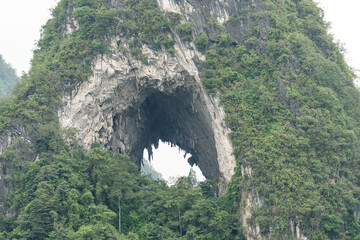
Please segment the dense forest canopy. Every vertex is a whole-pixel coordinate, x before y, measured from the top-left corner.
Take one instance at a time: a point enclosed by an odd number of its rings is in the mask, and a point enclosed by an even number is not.
[[[10,93],[11,88],[15,85],[15,83],[19,81],[19,77],[17,76],[15,71],[11,66],[10,64],[6,63],[2,55],[0,55],[0,96],[9,95]]]
[[[40,158],[34,162],[23,165],[21,170],[17,170],[17,189],[8,197],[12,204],[12,210],[19,213],[17,219],[6,220],[2,219],[0,228],[3,238],[12,239],[181,239],[236,239],[236,217],[223,210],[219,210],[219,203],[215,201],[215,194],[210,182],[196,183],[196,178],[192,173],[187,177],[180,178],[174,186],[168,187],[164,181],[153,180],[148,176],[141,175],[136,165],[130,161],[126,155],[113,154],[94,145],[91,151],[87,154],[77,151],[71,154],[65,149],[60,150],[57,154],[42,154]],[[12,158],[16,152],[9,150],[2,154],[4,158]],[[210,225],[212,230],[208,229]]]
[[[127,0],[121,9],[108,8],[107,1],[83,0],[61,0],[53,12],[53,17],[44,27],[39,49],[35,50],[30,72],[23,77],[14,97],[2,101],[0,111],[0,130],[5,131],[20,122],[27,130],[29,142],[21,138],[1,155],[2,177],[12,189],[5,200],[6,205],[14,215],[11,219],[0,214],[0,237],[8,239],[242,239],[244,230],[240,225],[248,197],[255,194],[262,202],[251,210],[251,216],[245,220],[250,226],[259,227],[261,235],[273,239],[292,239],[291,223],[296,222],[307,239],[360,239],[360,225],[358,220],[360,204],[360,141],[360,95],[353,82],[354,75],[347,65],[339,48],[328,33],[319,8],[310,0],[282,0],[244,1],[244,8],[222,25],[213,18],[208,19],[207,27],[215,30],[215,36],[209,36],[207,29],[195,35],[193,22],[180,23],[181,15],[160,12],[154,0]],[[170,36],[177,34],[185,42],[193,41],[206,58],[201,64],[202,80],[209,93],[220,98],[226,113],[226,123],[230,128],[237,168],[225,196],[218,198],[211,182],[196,184],[193,176],[181,178],[173,187],[140,175],[138,168],[124,155],[111,153],[94,145],[88,154],[81,151],[72,131],[61,129],[57,119],[56,111],[62,91],[73,88],[88,78],[91,73],[93,58],[99,54],[109,54],[109,39],[120,33],[129,35],[130,54],[138,58],[145,64],[149,64],[139,48],[145,43],[156,49],[165,48],[170,55],[174,52],[175,41]],[[243,41],[235,43],[223,25],[238,25],[248,19],[253,21],[242,34]],[[64,34],[64,24],[70,15],[79,22],[80,28],[69,34]],[[120,45],[119,51],[128,51]]]

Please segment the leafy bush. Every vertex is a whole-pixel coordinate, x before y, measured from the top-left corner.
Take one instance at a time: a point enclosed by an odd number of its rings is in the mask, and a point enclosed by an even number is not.
[[[182,17],[182,15],[178,13],[169,12],[167,15],[170,20],[170,21],[173,25],[179,22]]]
[[[134,48],[131,52],[132,55],[138,58],[141,54],[142,56],[142,50],[138,48]]]
[[[174,51],[173,46],[175,43],[175,41],[170,37],[169,36],[162,33],[158,35],[155,42],[156,44],[165,46],[166,50],[171,53]]]
[[[119,30],[137,36],[140,42],[145,43],[154,43],[156,38],[159,33],[164,33],[169,32],[170,28],[170,23],[163,14],[157,7],[155,1],[149,0],[125,0],[125,9],[121,12],[123,21],[118,25]]]
[[[185,40],[187,41],[191,41],[192,39],[192,35],[195,25],[193,22],[185,22],[187,23],[180,24],[175,27],[175,31]]]
[[[206,33],[202,31],[199,35],[195,42],[196,47],[200,49],[201,50],[207,49],[206,48],[209,42],[209,39]]]
[[[81,25],[88,26],[95,22],[95,10],[91,8],[88,6],[83,6],[85,7],[76,8],[72,14],[72,15]]]

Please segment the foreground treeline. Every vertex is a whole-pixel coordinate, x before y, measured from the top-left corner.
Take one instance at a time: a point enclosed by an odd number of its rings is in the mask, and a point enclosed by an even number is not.
[[[187,177],[180,178],[174,186],[168,187],[164,181],[156,181],[147,176],[141,175],[138,168],[126,155],[113,154],[94,145],[89,153],[85,154],[81,151],[75,151],[71,153],[61,146],[52,131],[47,141],[39,143],[47,150],[51,149],[54,153],[47,151],[42,152],[34,162],[22,161],[18,156],[25,157],[26,153],[19,153],[20,149],[7,150],[3,155],[16,167],[12,180],[16,187],[7,198],[7,203],[16,217],[10,218],[0,217],[0,239],[7,239],[182,239],[240,239],[235,237],[237,226],[236,217],[228,212],[225,207],[226,198],[217,200],[215,192],[210,182],[203,182],[197,185],[195,176],[191,174]]]

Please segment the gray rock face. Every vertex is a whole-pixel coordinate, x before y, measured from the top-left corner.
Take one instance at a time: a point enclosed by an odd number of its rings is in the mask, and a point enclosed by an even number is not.
[[[201,84],[198,63],[205,58],[196,48],[193,42],[183,42],[174,30],[170,35],[175,41],[175,54],[170,54],[163,49],[155,51],[151,46],[143,45],[142,54],[147,56],[148,64],[143,63],[131,55],[126,36],[120,35],[111,39],[111,56],[98,56],[94,62],[93,75],[75,90],[64,95],[62,107],[57,111],[62,127],[75,128],[79,131],[78,137],[84,149],[89,150],[91,143],[96,142],[113,151],[128,154],[139,166],[144,148],[151,149],[151,144],[157,145],[159,139],[170,142],[177,145],[192,155],[191,163],[198,164],[206,178],[218,180],[219,195],[225,193],[227,184],[233,174],[236,163],[232,154],[232,145],[228,138],[229,130],[226,126],[224,120],[225,114],[217,99],[208,95]],[[226,30],[232,37],[236,45],[251,35],[254,14],[261,16],[258,20],[260,37],[265,37],[269,22],[266,14],[261,15],[265,8],[260,0],[247,1],[237,0],[157,0],[158,7],[165,12],[179,13],[182,17],[181,22],[193,22],[195,26],[193,33],[194,40],[202,30],[206,32],[211,41],[217,41],[215,36],[216,30],[214,24],[215,20],[224,25]],[[249,226],[246,218],[251,213],[251,209],[259,204],[259,197],[255,194],[244,195],[244,216],[241,220],[247,239],[255,239],[261,236],[258,226]],[[121,8],[125,2],[117,0],[112,0],[107,2],[111,8]],[[71,33],[77,24],[75,20],[71,19],[67,32]],[[240,14],[247,17],[239,18]],[[122,51],[118,50],[121,44]]]
[[[251,34],[250,30],[253,24],[253,17],[264,12],[265,7],[262,1],[256,0],[176,0],[156,0],[160,8],[166,12],[172,12],[181,14],[185,21],[195,23],[195,35],[199,34],[202,30],[206,32],[211,40],[216,41],[215,34],[216,29],[210,24],[214,20],[225,26],[227,33],[229,33],[235,42],[238,43],[246,39]],[[270,22],[267,16],[263,15],[259,20],[260,32],[261,37],[264,37],[266,33],[266,29],[270,27]],[[240,19],[240,14],[247,17]]]
[[[175,46],[175,54],[170,54],[164,50],[155,51],[144,45],[141,52],[148,57],[148,66],[128,53],[123,53],[117,50],[117,44],[121,41],[126,48],[125,39],[115,38],[112,41],[112,49],[114,53],[112,56],[98,56],[95,62],[94,73],[87,82],[82,83],[78,89],[64,95],[63,105],[58,112],[60,122],[63,127],[79,129],[79,139],[84,149],[88,150],[92,143],[97,142],[103,146],[115,152],[128,154],[133,160],[140,165],[144,148],[151,149],[152,144],[156,145],[160,139],[177,145],[192,155],[191,164],[198,164],[207,178],[218,180],[220,194],[225,193],[226,185],[232,176],[235,165],[231,144],[227,136],[228,130],[224,124],[224,113],[217,100],[210,97],[203,88],[200,82],[199,73],[193,59],[203,59],[202,55],[197,51],[192,43],[183,43],[179,40]]]
[[[100,55],[95,59],[92,76],[72,91],[64,93],[58,112],[59,121],[63,128],[77,128],[79,142],[85,150],[89,150],[91,144],[96,142],[115,152],[127,154],[140,166],[144,147],[150,149],[152,144],[156,145],[159,139],[175,144],[192,155],[191,164],[198,164],[206,178],[217,180],[220,195],[225,193],[227,184],[230,180],[236,164],[232,151],[232,145],[228,137],[229,130],[224,121],[225,114],[217,98],[208,95],[202,85],[200,80],[199,61],[206,59],[196,48],[193,42],[184,42],[173,30],[171,36],[175,41],[174,54],[169,53],[164,49],[155,51],[151,46],[143,45],[142,54],[147,56],[148,65],[131,55],[126,36],[118,36],[111,39],[111,55]],[[214,19],[223,24],[236,43],[243,41],[247,36],[252,26],[252,14],[262,12],[264,8],[260,0],[245,1],[235,0],[157,0],[159,8],[166,12],[180,13],[183,17],[181,22],[194,22],[193,40],[202,30],[207,33],[211,41],[216,41]],[[69,16],[63,28],[64,36],[78,30],[79,24]],[[14,134],[10,131],[0,138],[0,152],[11,143]],[[248,239],[255,239],[260,232],[248,226],[245,217],[242,221]],[[258,204],[257,196],[249,194],[244,200],[247,204],[245,209],[250,215],[250,209]],[[265,36],[269,23],[265,15],[260,21],[260,36]],[[125,2],[120,0],[110,0],[106,2],[113,8],[121,8]],[[5,182],[0,178],[0,196],[5,196],[7,191]],[[236,17],[245,9],[251,9],[244,20]],[[21,131],[18,135],[26,136],[25,132]]]
[[[91,144],[96,142],[113,151],[128,154],[139,166],[144,148],[151,149],[152,144],[157,145],[159,139],[175,144],[192,154],[191,164],[198,164],[207,178],[216,179],[219,183],[219,193],[223,194],[232,175],[235,164],[235,160],[232,154],[232,146],[227,136],[229,131],[224,122],[224,113],[217,100],[209,96],[203,88],[200,81],[198,66],[199,60],[204,60],[204,56],[196,50],[193,42],[185,42],[173,31],[171,36],[175,41],[175,53],[171,54],[163,50],[154,50],[149,46],[143,45],[142,54],[147,56],[149,64],[144,64],[135,57],[129,54],[130,50],[127,44],[128,36],[121,36],[113,37],[111,49],[113,53],[111,56],[98,56],[94,63],[93,75],[88,81],[83,83],[75,90],[64,95],[62,107],[58,111],[60,122],[63,127],[75,128],[79,130],[79,139],[84,149],[88,150]],[[206,31],[212,41],[216,41],[214,24],[208,24],[215,21],[225,24],[226,28],[236,42],[242,41],[244,30],[251,27],[250,12],[247,18],[240,21],[236,17],[242,9],[248,8],[253,2],[245,2],[233,0],[225,1],[209,0],[205,1],[171,0],[157,0],[159,8],[165,12],[178,13],[182,16],[182,22],[192,22],[196,25],[193,34],[193,40],[202,31]],[[69,18],[66,30],[67,34],[73,32],[78,25],[74,19]],[[113,0],[106,3],[113,8],[121,8],[125,2]],[[261,12],[263,9],[261,1],[256,1],[256,8],[251,12]],[[231,24],[226,22],[233,17]],[[119,44],[123,49],[119,51]]]

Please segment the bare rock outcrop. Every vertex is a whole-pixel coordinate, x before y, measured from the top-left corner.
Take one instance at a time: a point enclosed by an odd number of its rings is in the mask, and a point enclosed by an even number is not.
[[[144,64],[126,51],[117,50],[119,42],[126,48],[126,41],[120,38],[113,38],[112,43],[112,56],[100,56],[95,60],[94,73],[87,82],[82,83],[77,89],[67,93],[63,98],[63,104],[58,113],[60,122],[63,127],[79,129],[79,139],[84,149],[88,149],[92,143],[96,142],[113,151],[127,154],[140,165],[144,148],[150,149],[152,144],[157,144],[159,139],[175,144],[192,154],[191,163],[198,164],[207,178],[218,180],[220,194],[224,193],[231,177],[235,166],[235,158],[231,155],[232,147],[227,135],[229,130],[224,123],[224,112],[220,106],[217,99],[209,96],[200,83],[199,72],[194,60],[203,58],[192,43],[183,43],[179,40],[175,46],[175,53],[171,54],[164,50],[155,51],[144,44],[142,54],[147,56],[148,63]]]

